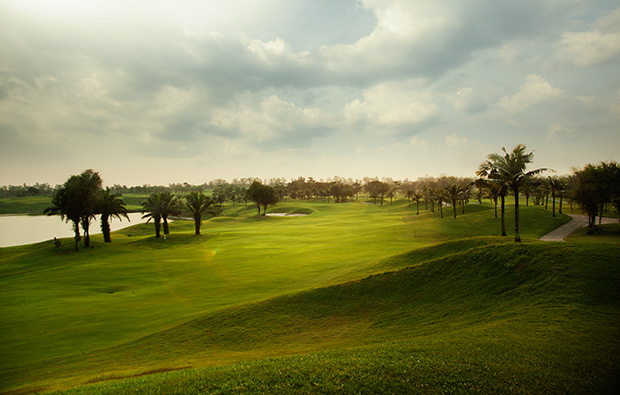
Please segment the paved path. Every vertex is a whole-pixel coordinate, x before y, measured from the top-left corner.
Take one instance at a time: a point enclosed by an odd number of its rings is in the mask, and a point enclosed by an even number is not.
[[[581,215],[569,214],[573,219],[569,222],[559,227],[545,235],[538,240],[545,241],[564,241],[564,239],[572,233],[579,229],[588,225],[588,221],[587,216]],[[602,218],[602,224],[614,223],[618,221],[618,219],[610,218]],[[597,221],[598,224],[598,218]]]

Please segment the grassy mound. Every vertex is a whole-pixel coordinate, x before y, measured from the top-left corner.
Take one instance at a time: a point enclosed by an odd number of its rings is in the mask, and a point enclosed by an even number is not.
[[[620,374],[620,292],[620,248],[614,245],[603,248],[581,244],[534,244],[502,244],[475,247],[437,259],[418,262],[415,252],[396,258],[410,261],[410,267],[324,288],[316,289],[222,310],[190,321],[174,328],[110,349],[90,354],[64,365],[62,372],[72,374],[71,365],[97,385],[77,388],[69,393],[177,393],[242,391],[251,393],[346,392],[388,392],[435,391],[439,392],[598,393],[612,392]],[[175,370],[181,367],[228,363],[245,360],[255,360],[214,368]],[[479,240],[465,240],[460,243],[475,245]],[[106,374],[92,377],[96,372],[105,370]],[[127,373],[139,365],[142,370]]]

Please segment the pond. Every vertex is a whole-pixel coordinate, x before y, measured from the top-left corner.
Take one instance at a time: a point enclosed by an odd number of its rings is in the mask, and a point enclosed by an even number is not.
[[[6,215],[0,215],[0,247],[4,247],[35,243],[48,240],[53,240],[54,237],[60,238],[73,237],[74,233],[72,223],[66,223],[57,216],[50,216]],[[110,221],[112,231],[148,221],[141,219],[142,213],[128,213],[130,222],[125,219],[122,222],[115,218]],[[97,215],[95,220],[91,221],[90,230],[90,235],[101,233],[99,217]]]

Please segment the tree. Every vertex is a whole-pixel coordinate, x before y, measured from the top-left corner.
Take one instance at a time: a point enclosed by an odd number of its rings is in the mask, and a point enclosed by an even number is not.
[[[169,234],[168,216],[177,216],[182,213],[181,206],[179,199],[175,197],[175,195],[170,192],[166,191],[160,193],[161,205],[161,216],[163,223],[163,232],[165,235]]]
[[[82,209],[78,191],[80,182],[79,176],[71,176],[64,184],[61,188],[54,193],[51,200],[52,206],[45,209],[43,212],[49,216],[56,215],[60,215],[62,219],[68,222],[72,222],[75,235],[74,237],[75,243],[75,251],[78,251],[78,243],[80,239],[80,221],[82,214]]]
[[[479,169],[479,173],[486,176],[492,181],[500,183],[513,190],[515,197],[515,242],[521,242],[519,230],[519,187],[529,178],[548,169],[538,169],[526,172],[527,165],[533,161],[533,152],[525,153],[526,148],[524,144],[519,144],[509,153],[502,147],[503,155],[494,153],[487,156],[487,161],[480,165]]]
[[[84,233],[84,247],[90,247],[90,240],[89,229],[91,220],[95,218],[95,214],[100,203],[100,192],[102,188],[102,180],[99,174],[91,169],[89,169],[80,174],[80,185],[81,203],[83,207],[83,211],[81,219],[82,226]]]
[[[90,242],[89,233],[89,227],[90,221],[94,216],[98,204],[99,192],[101,188],[102,181],[98,173],[90,169],[78,175],[71,176],[62,187],[57,190],[52,197],[52,206],[44,210],[44,213],[48,215],[60,215],[63,220],[72,221],[75,234],[75,251],[78,251],[78,242],[80,239],[80,224],[84,231],[84,246],[88,247]]]
[[[556,196],[561,195],[561,192],[564,188],[564,184],[562,179],[557,177],[553,177],[549,176],[548,179],[548,186],[551,192],[552,200],[552,216],[554,217],[556,216],[555,211],[555,206]],[[560,213],[561,215],[561,208]]]
[[[575,170],[573,186],[571,195],[572,199],[576,201],[588,215],[590,229],[596,229],[596,217],[599,216],[599,226],[606,204],[612,203],[617,211],[620,211],[620,167],[618,163],[614,162],[603,162],[598,165],[589,164],[581,170]]]
[[[200,235],[200,230],[202,219],[202,215],[210,206],[213,202],[213,200],[202,193],[194,192],[190,192],[186,197],[186,206],[192,213],[194,219],[195,225],[195,235]]]
[[[464,185],[452,184],[444,189],[446,195],[448,199],[450,199],[451,203],[453,207],[453,217],[457,219],[457,202],[462,200],[464,205],[465,195],[469,192],[468,188]]]
[[[149,218],[147,222],[154,221],[155,229],[155,237],[159,239],[161,231],[162,207],[162,198],[161,194],[157,193],[152,193],[146,201],[142,203],[142,211],[143,215],[142,218]]]
[[[98,211],[101,215],[101,228],[104,238],[104,242],[111,242],[109,219],[115,217],[122,221],[122,216],[129,220],[125,203],[118,195],[111,192],[110,188],[101,191],[101,196],[99,202]]]
[[[376,198],[380,198],[381,205],[383,204],[383,200],[386,194],[390,191],[390,187],[387,183],[376,180],[373,180],[364,185],[365,190],[369,195],[369,197],[374,199],[374,204],[376,204]]]
[[[277,194],[274,188],[266,185],[262,185],[259,181],[254,181],[248,190],[248,195],[249,199],[255,202],[257,206],[258,210],[258,215],[260,215],[260,207],[263,206],[263,215],[266,215],[266,210],[269,205],[273,205],[278,203],[279,199]]]

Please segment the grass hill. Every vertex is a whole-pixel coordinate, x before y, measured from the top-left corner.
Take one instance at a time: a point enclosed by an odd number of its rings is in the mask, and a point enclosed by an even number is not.
[[[5,392],[37,392],[92,383],[75,389],[71,393],[189,393],[412,392],[570,392],[574,393],[611,392],[619,375],[620,321],[620,248],[614,235],[593,244],[578,238],[568,243],[542,244],[534,239],[567,218],[553,218],[534,206],[523,210],[525,243],[514,244],[494,235],[497,225],[489,206],[472,207],[464,217],[439,219],[432,213],[417,215],[404,203],[381,207],[360,204],[334,205],[291,202],[288,210],[306,209],[312,216],[292,218],[255,218],[243,207],[230,208],[226,215],[205,222],[204,236],[191,236],[192,224],[176,223],[167,242],[153,239],[150,228],[140,225],[115,234],[111,245],[96,244],[94,249],[73,253],[43,245],[0,249],[3,320],[0,381]]]

